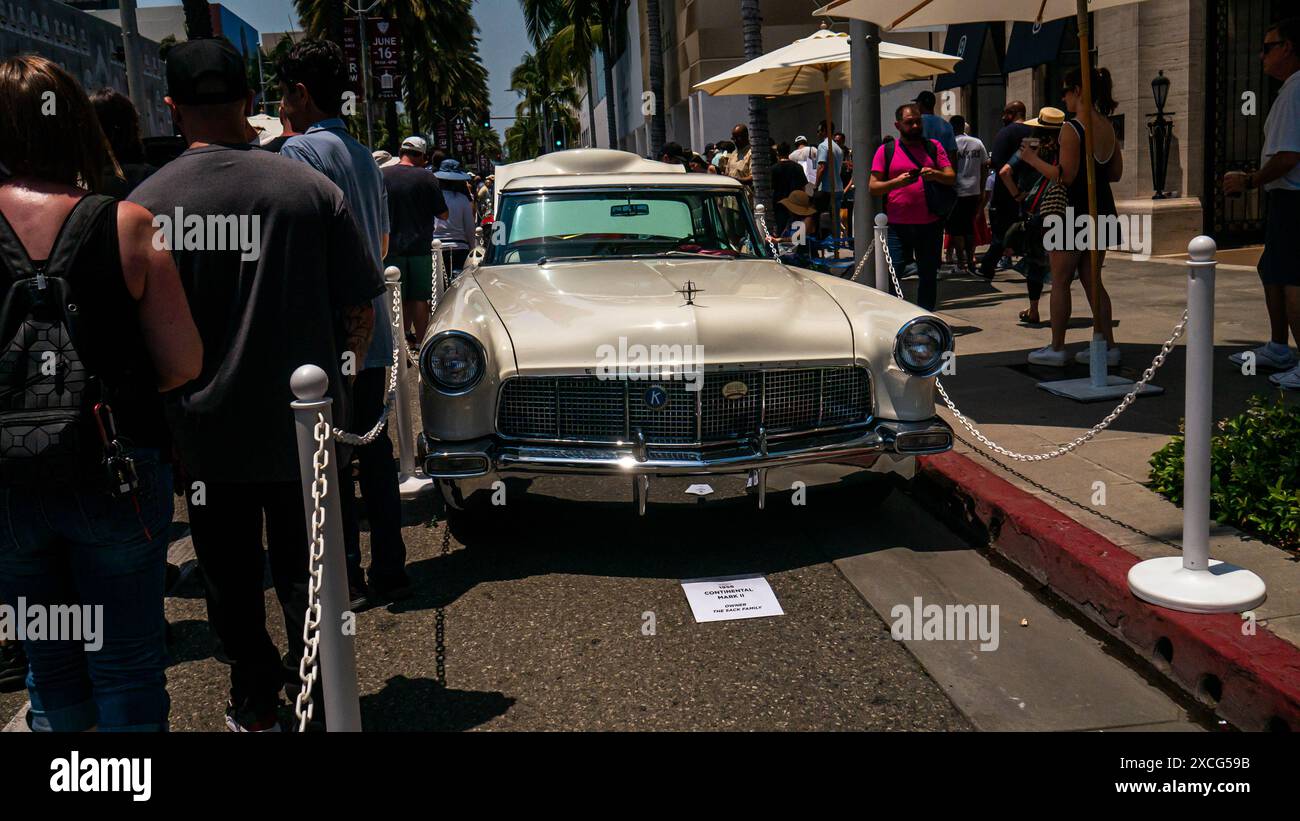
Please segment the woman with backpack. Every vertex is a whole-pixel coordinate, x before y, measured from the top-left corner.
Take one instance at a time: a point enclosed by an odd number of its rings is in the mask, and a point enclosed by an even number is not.
[[[87,95],[66,71],[40,56],[23,56],[0,62],[0,289],[6,293],[0,313],[0,560],[0,600],[24,604],[28,614],[69,606],[81,618],[67,619],[81,635],[54,635],[51,619],[44,637],[27,636],[29,724],[38,731],[165,731],[170,703],[166,691],[163,599],[166,549],[173,502],[161,392],[178,387],[199,375],[203,348],[171,255],[154,248],[152,216],[146,209],[101,195],[103,169],[118,169]]]
[[[1074,116],[1062,130],[1059,147],[1059,162],[1052,164],[1043,160],[1032,147],[1022,147],[1020,156],[1050,180],[1040,209],[1050,235],[1050,219],[1063,217],[1071,208],[1076,219],[1089,213],[1086,162],[1094,163],[1098,222],[1089,233],[1096,246],[1097,271],[1093,271],[1091,249],[1074,247],[1048,248],[1052,273],[1051,312],[1052,338],[1049,345],[1031,352],[1027,359],[1032,364],[1064,368],[1070,358],[1065,348],[1065,337],[1072,309],[1071,284],[1077,271],[1094,314],[1099,320],[1107,345],[1107,366],[1114,367],[1120,363],[1120,350],[1114,341],[1110,298],[1103,287],[1099,289],[1099,305],[1093,305],[1092,277],[1099,276],[1104,259],[1107,240],[1098,229],[1117,213],[1111,184],[1120,180],[1123,173],[1122,153],[1110,117],[1118,106],[1112,95],[1112,78],[1105,68],[1093,68],[1091,76],[1093,108],[1082,112],[1082,73],[1077,67],[1066,74],[1062,91],[1067,108]],[[1085,137],[1089,130],[1093,135],[1093,157],[1086,157]],[[1077,362],[1088,363],[1089,351],[1085,348],[1074,357]],[[1075,233],[1075,227],[1066,223],[1060,235],[1067,238]]]

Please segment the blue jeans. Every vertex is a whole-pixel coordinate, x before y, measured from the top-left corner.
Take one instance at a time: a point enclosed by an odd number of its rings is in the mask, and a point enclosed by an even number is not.
[[[132,453],[140,480],[138,513],[130,498],[113,499],[106,491],[47,491],[0,487],[0,601],[15,607],[21,597],[27,607],[62,605],[103,606],[94,624],[98,631],[99,649],[88,650],[87,623],[83,618],[83,640],[30,639],[23,642],[29,662],[27,682],[31,704],[29,722],[33,729],[72,733],[96,727],[100,731],[166,731],[170,705],[165,678],[167,659],[163,606],[168,531],[173,511],[171,467],[160,464],[157,450],[140,449]]]
[[[894,263],[896,272],[901,279],[903,272],[903,260],[914,259],[918,269],[918,284],[916,304],[924,310],[934,311],[937,303],[937,274],[942,255],[943,221],[936,221],[928,224],[889,224],[887,239],[890,256]]]

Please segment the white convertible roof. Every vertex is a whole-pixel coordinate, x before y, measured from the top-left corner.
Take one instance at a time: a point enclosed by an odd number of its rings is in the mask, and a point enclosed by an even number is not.
[[[660,184],[737,187],[741,184],[730,177],[710,174],[687,174],[683,166],[644,159],[629,152],[601,149],[575,149],[543,155],[539,158],[495,167],[495,190],[498,194],[509,189],[552,187],[571,187],[588,183],[598,185],[609,184],[655,185]]]

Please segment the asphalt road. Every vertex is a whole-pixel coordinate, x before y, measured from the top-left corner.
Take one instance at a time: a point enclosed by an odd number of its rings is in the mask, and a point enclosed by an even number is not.
[[[843,534],[871,532],[873,515],[926,516],[911,500],[874,515],[844,491],[804,508],[770,502],[764,513],[743,502],[721,509],[654,509],[642,520],[628,507],[567,506],[560,503],[514,504],[497,531],[459,543],[425,504],[408,507],[405,536],[416,593],[409,599],[358,614],[357,650],[362,719],[365,730],[813,730],[966,730],[970,724],[830,560],[843,556]],[[168,671],[172,730],[223,730],[228,669],[214,659],[203,598],[168,598],[166,610],[174,631],[173,664]],[[696,624],[680,586],[682,578],[765,573],[786,614],[780,617]],[[26,700],[18,693],[0,695],[0,717],[8,719]],[[274,635],[283,643],[283,628],[271,591],[267,594]],[[440,626],[445,646],[445,677],[439,674],[436,649]],[[642,632],[653,613],[654,635]]]

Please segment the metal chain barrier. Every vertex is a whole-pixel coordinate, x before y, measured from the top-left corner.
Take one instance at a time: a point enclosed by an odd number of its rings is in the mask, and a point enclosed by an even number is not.
[[[849,277],[850,281],[859,282],[859,276],[865,265],[868,259],[870,259],[875,245],[875,238],[873,234],[872,240],[864,251],[851,276]]]
[[[755,214],[757,225],[774,258],[779,258],[780,254],[777,245],[772,239],[766,224],[765,213],[765,209],[757,208]]]
[[[1140,379],[1103,420],[1083,434],[1062,446],[1043,453],[1025,454],[1010,450],[989,439],[958,409],[939,379],[935,380],[936,389],[949,409],[961,424],[985,447],[1016,461],[1029,462],[1046,461],[1069,453],[1091,440],[1108,427],[1128,408],[1165,361],[1177,340],[1182,336],[1189,319],[1189,311],[1184,309],[1181,318]],[[884,243],[883,250],[892,283],[898,297],[902,297],[902,291],[887,243]]]
[[[330,459],[326,448],[331,435],[331,426],[326,423],[324,415],[318,413],[314,433],[317,446],[313,459],[313,480],[311,491],[314,507],[310,522],[309,555],[308,603],[303,630],[304,652],[299,664],[301,688],[293,704],[300,732],[305,731],[313,715],[314,708],[312,692],[319,675],[319,652],[321,616],[320,593],[323,575],[325,511],[323,504],[329,490],[325,472]]]

